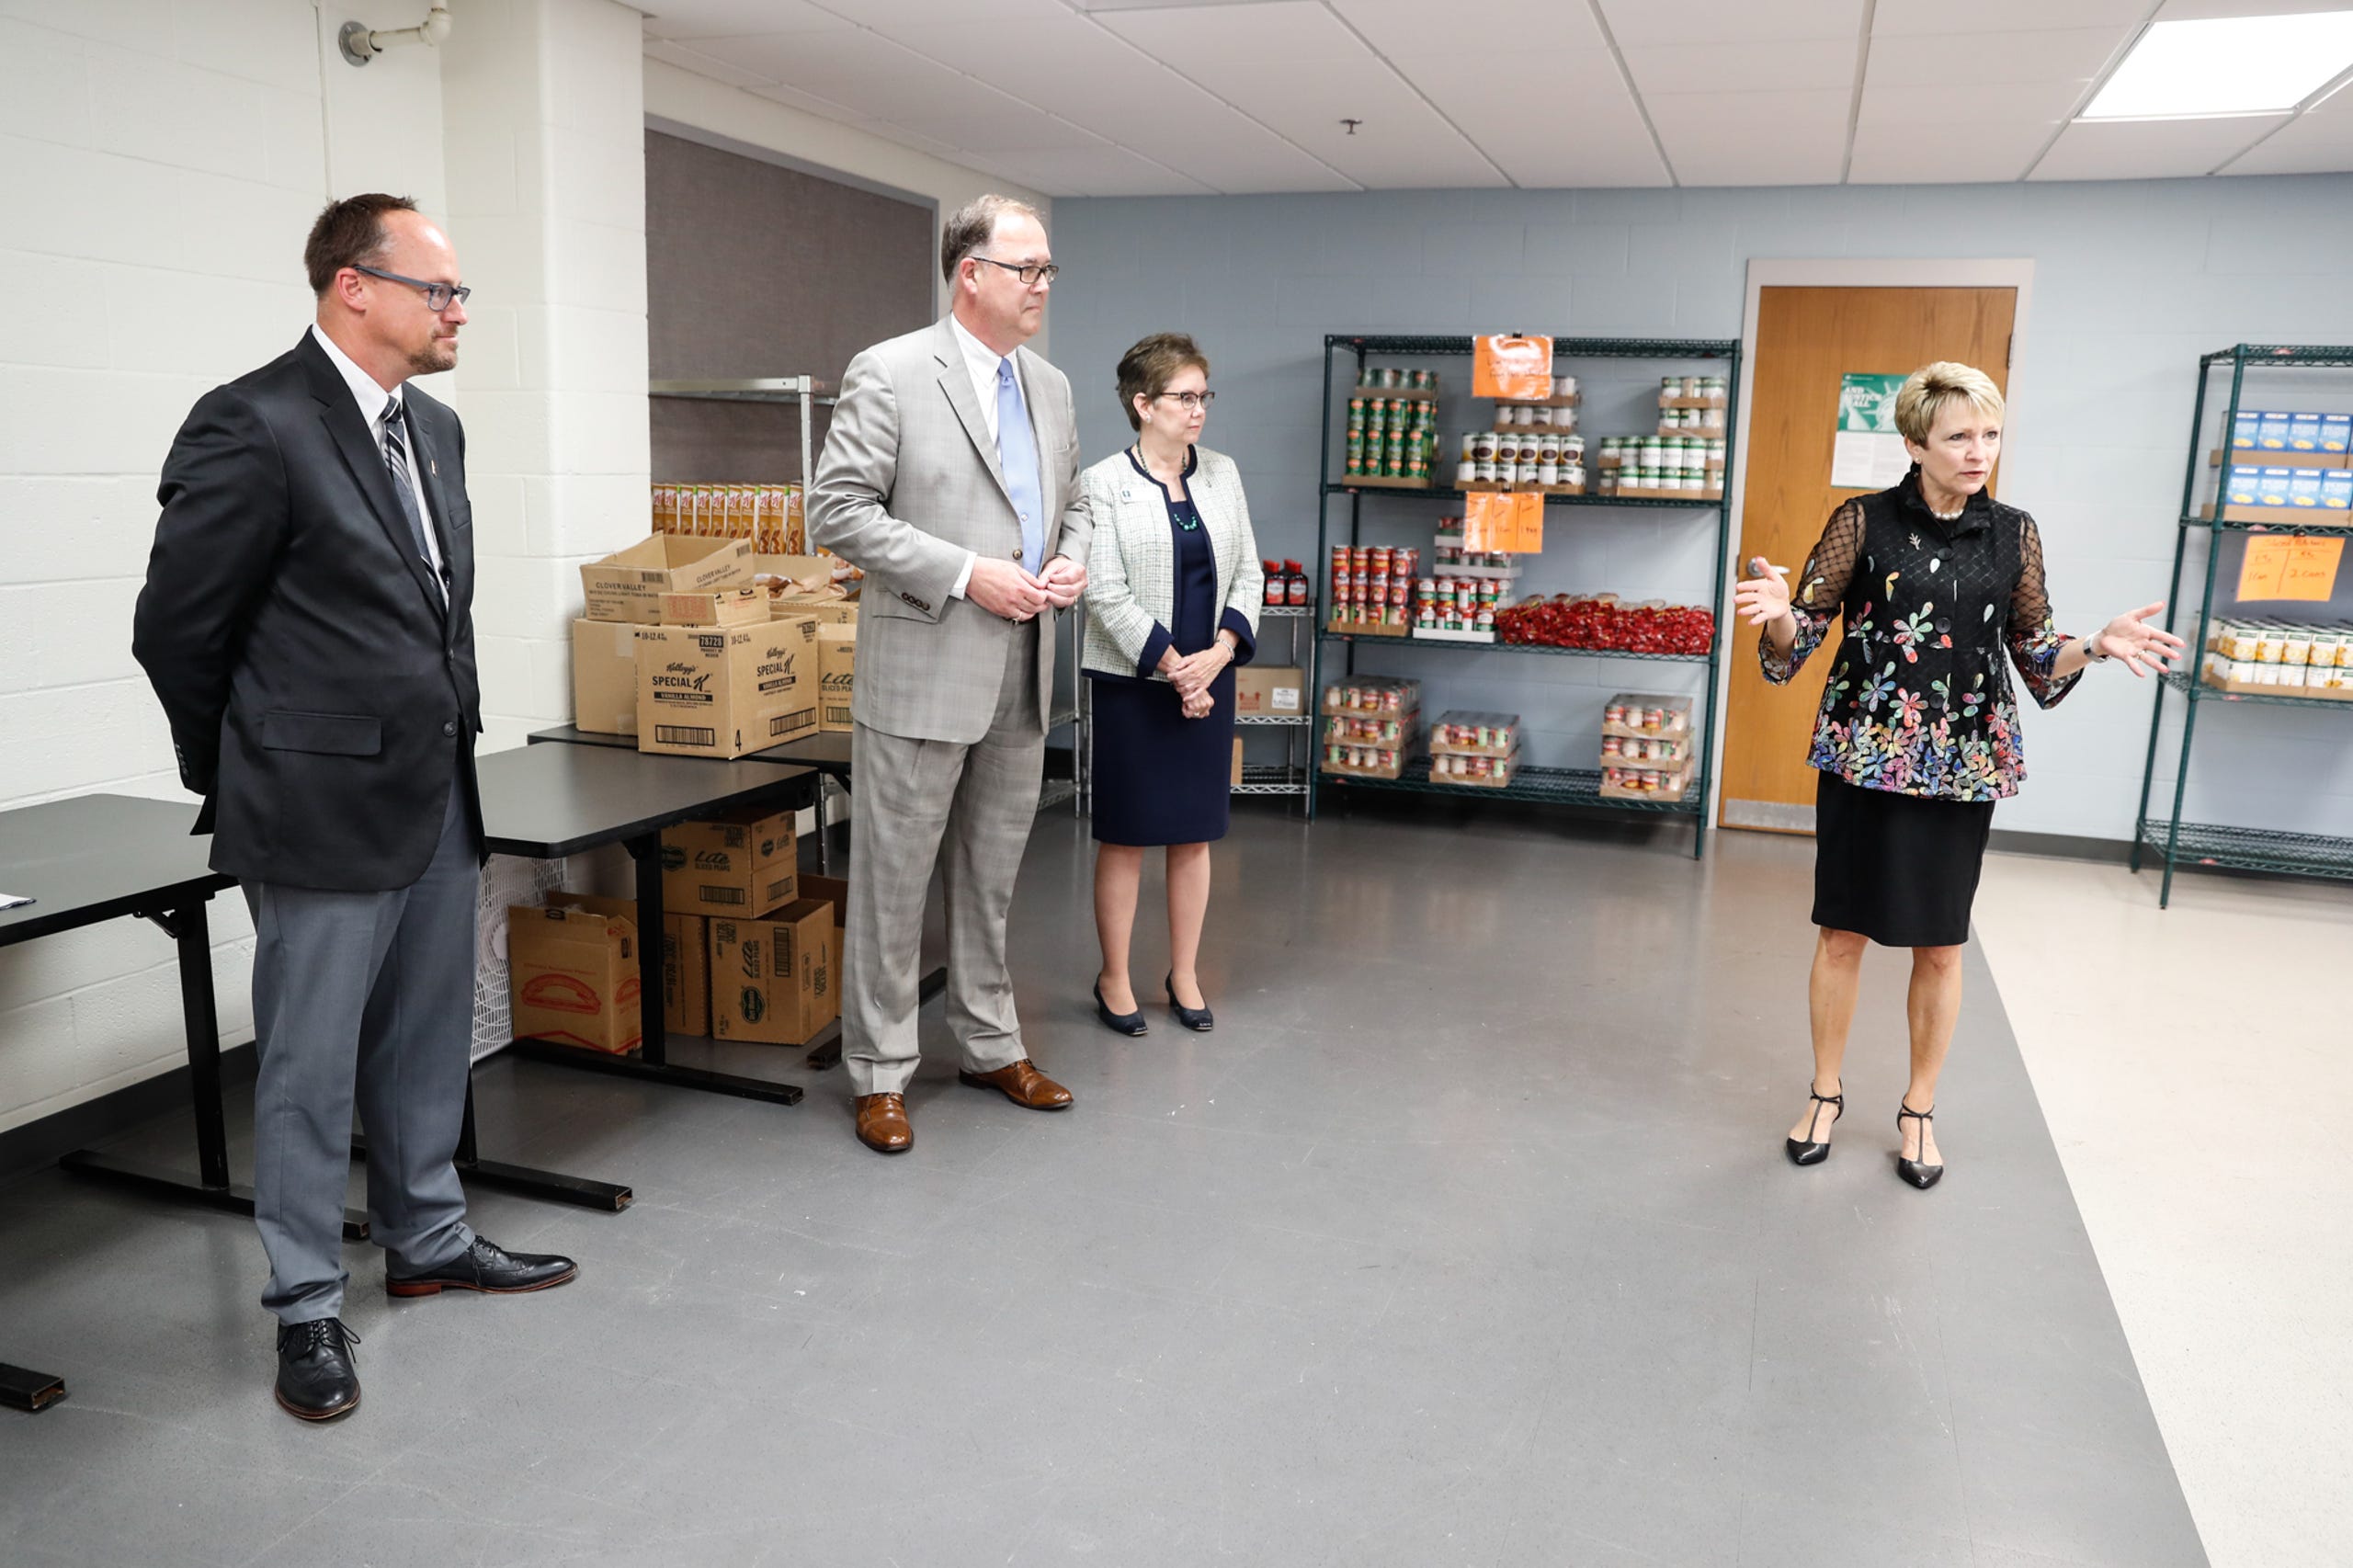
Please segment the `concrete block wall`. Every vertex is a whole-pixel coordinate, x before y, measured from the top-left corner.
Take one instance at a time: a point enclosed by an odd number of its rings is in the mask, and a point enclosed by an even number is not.
[[[1074,380],[1085,459],[1115,451],[1131,437],[1111,387],[1118,355],[1147,331],[1188,330],[1212,358],[1220,400],[1204,438],[1239,462],[1265,554],[1311,560],[1317,538],[1322,346],[1325,333],[1535,332],[1729,338],[1740,335],[1748,261],[1774,257],[2032,257],[2034,294],[2018,345],[2004,495],[2038,515],[2063,624],[2078,631],[2166,593],[2198,354],[2235,342],[2352,342],[2353,176],[2319,176],[2073,185],[1392,193],[1331,196],[1063,200],[1055,205],[1054,359]],[[2148,738],[2151,687],[2112,668],[2096,672],[2059,711],[2026,715],[2031,779],[1997,819],[2006,830],[2129,839]],[[2329,712],[2214,713],[2192,767],[2186,811],[2194,819],[2353,835],[2353,751]],[[1536,731],[1534,762],[1587,765],[1602,699],[1618,688],[1677,689],[1665,667],[1494,653],[1378,650],[1360,655],[1359,669],[1423,676],[1427,706],[1518,710]],[[1556,510],[1522,589],[1540,593],[1590,586],[1705,603],[1707,537],[1644,515]],[[1440,505],[1369,500],[1367,542],[1421,543]],[[1639,388],[1597,384],[1583,426],[1593,434],[1640,428]],[[2340,407],[2344,389],[2298,382],[2295,405]],[[1445,420],[1460,429],[1470,409],[1452,398]]]
[[[482,561],[478,606],[489,750],[570,715],[567,623],[580,594],[573,565],[646,531],[640,18],[609,0],[521,0],[462,7],[449,49],[404,48],[353,69],[334,45],[342,16],[303,0],[249,0],[198,6],[152,0],[62,6],[0,1],[0,275],[18,321],[0,352],[0,808],[102,790],[181,799],[164,720],[129,652],[131,613],[153,532],[155,474],[188,409],[205,390],[267,361],[295,343],[313,314],[300,256],[308,226],[329,194],[391,189],[445,217],[477,300],[460,370],[426,384],[466,418]],[[184,1060],[173,947],[159,932],[127,920],[0,951],[0,1131],[168,1069]],[[241,899],[214,903],[215,982],[224,1042],[250,1038],[250,933]]]

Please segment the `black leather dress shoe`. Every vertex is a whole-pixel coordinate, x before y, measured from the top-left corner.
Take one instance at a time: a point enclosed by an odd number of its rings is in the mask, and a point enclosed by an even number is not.
[[[359,1341],[336,1318],[328,1318],[281,1326],[278,1333],[278,1366],[275,1392],[277,1402],[290,1414],[304,1421],[322,1422],[341,1416],[358,1405],[361,1392],[351,1346]]]
[[[573,1259],[554,1255],[510,1254],[478,1234],[466,1251],[439,1267],[414,1274],[398,1274],[387,1267],[386,1285],[389,1294],[397,1298],[429,1296],[450,1288],[486,1293],[523,1293],[554,1287],[572,1280],[578,1269]]]

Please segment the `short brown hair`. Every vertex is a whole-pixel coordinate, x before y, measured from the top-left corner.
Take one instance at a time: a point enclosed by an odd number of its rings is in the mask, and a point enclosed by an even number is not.
[[[1211,370],[1208,359],[1188,334],[1159,332],[1141,339],[1123,354],[1117,368],[1118,396],[1132,428],[1141,429],[1141,420],[1133,401],[1136,396],[1157,397],[1184,369],[1198,367],[1206,379]]]
[[[1908,376],[1897,393],[1894,415],[1900,435],[1916,446],[1927,446],[1943,404],[1956,399],[1964,400],[1987,417],[2000,419],[2004,415],[2004,397],[1995,383],[1983,371],[1959,362],[1938,361],[1924,366]]]
[[[992,193],[981,196],[951,214],[943,224],[941,238],[941,268],[944,281],[953,285],[961,262],[990,241],[998,220],[1007,213],[1029,217],[1043,225],[1043,216],[1035,207],[1016,199]]]
[[[368,192],[328,203],[315,221],[305,244],[303,262],[315,296],[324,298],[337,273],[345,267],[373,264],[380,259],[390,243],[382,222],[387,212],[418,210],[412,198]]]

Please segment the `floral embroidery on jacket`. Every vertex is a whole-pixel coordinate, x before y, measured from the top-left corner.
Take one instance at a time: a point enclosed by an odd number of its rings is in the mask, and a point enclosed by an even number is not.
[[[2055,707],[2080,676],[2055,681],[2051,671],[2069,638],[2057,631],[2050,611],[2039,532],[2030,515],[1978,494],[1957,521],[1938,520],[1919,498],[1917,468],[1893,489],[1847,502],[1834,513],[1799,577],[1791,606],[1799,631],[1790,654],[1779,658],[1760,638],[1762,673],[1776,685],[1788,682],[1843,615],[1845,628],[1825,687],[1808,764],[1863,788],[1958,801],[1994,801],[2013,796],[2026,776],[2011,666],[2040,707]]]

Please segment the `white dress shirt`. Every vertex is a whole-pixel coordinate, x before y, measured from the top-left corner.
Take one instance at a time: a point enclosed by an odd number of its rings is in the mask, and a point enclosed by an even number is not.
[[[370,439],[381,457],[384,442],[385,414],[396,393],[388,393],[372,376],[344,353],[314,323],[310,331],[347,384],[367,424]],[[411,493],[418,506],[428,558],[438,579],[447,582],[434,517],[424,486],[413,422],[403,443],[407,465]]]
[[[949,323],[958,341],[993,445],[998,441],[998,381],[1000,365],[1012,361],[1012,356],[996,354],[951,313]],[[968,552],[968,559],[951,591],[952,597],[965,597],[978,552]],[[1029,407],[1029,392],[1016,360],[1013,367],[1017,383],[1020,385],[1024,407]],[[1033,439],[1033,447],[1039,447],[1040,467],[1039,489],[1041,497],[1049,493],[1043,471],[1042,447]]]

